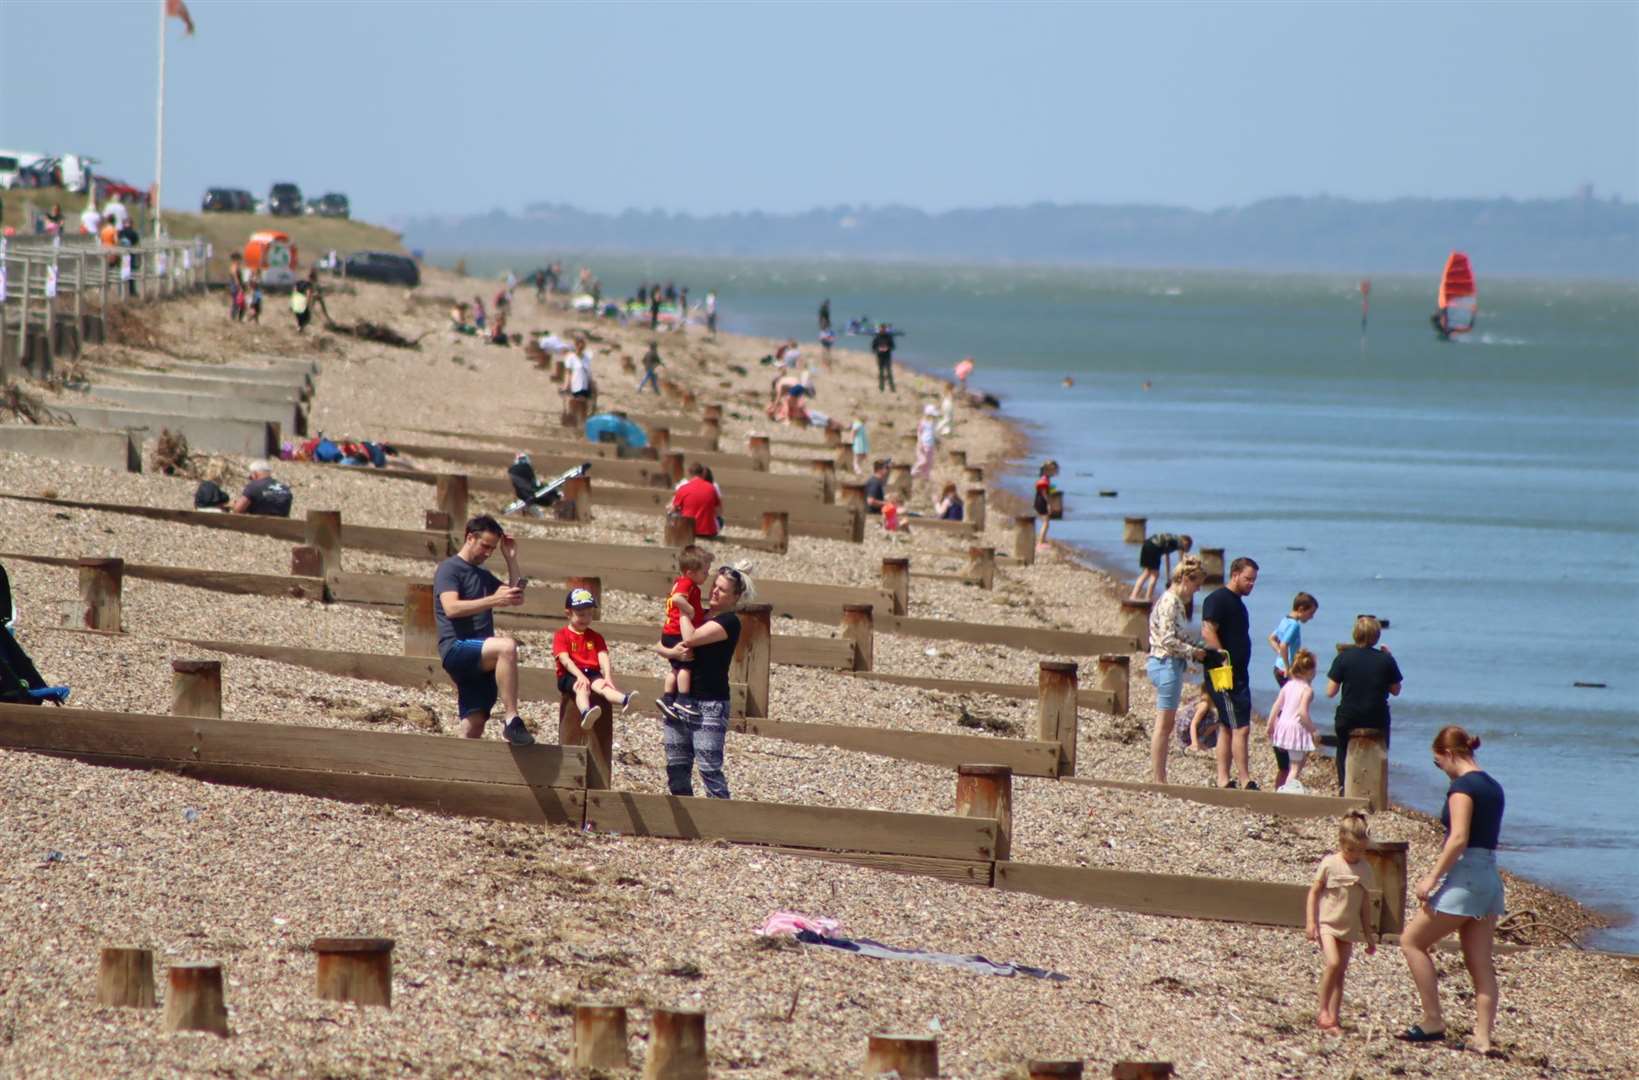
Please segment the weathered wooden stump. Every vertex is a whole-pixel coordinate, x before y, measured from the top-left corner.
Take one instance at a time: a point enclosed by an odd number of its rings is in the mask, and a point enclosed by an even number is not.
[[[966,490],[965,509],[965,516],[975,529],[982,532],[986,526],[987,520],[987,500],[986,489],[982,487],[970,487]]]
[[[821,499],[825,504],[833,504],[836,500],[836,484],[837,478],[835,460],[827,458],[810,460],[810,468],[813,473],[820,477],[822,485]]]
[[[648,433],[649,443],[663,459],[671,450],[671,431],[669,426],[657,426],[651,428]]]
[[[436,481],[435,508],[447,514],[452,521],[465,522],[468,516],[469,504],[469,483],[468,476],[464,474],[445,474],[438,476]]]
[[[1100,688],[1115,694],[1115,701],[1113,715],[1124,716],[1128,713],[1130,702],[1130,668],[1131,658],[1124,654],[1102,654],[1097,659],[1097,669],[1100,681]]]
[[[682,483],[686,476],[685,465],[685,454],[681,451],[667,449],[659,451],[659,459],[663,467],[666,480],[672,486]]]
[[[452,529],[455,522],[447,511],[440,510],[426,510],[424,514],[424,529],[428,531],[435,531],[449,533]]]
[[[984,482],[984,469],[980,466],[966,465],[963,469],[963,482],[970,485],[982,485]]]
[[[1368,799],[1371,813],[1380,813],[1388,807],[1387,741],[1383,732],[1378,730],[1362,729],[1350,732],[1345,769],[1345,797]]]
[[[564,507],[567,519],[580,523],[586,523],[593,520],[593,491],[592,478],[588,475],[582,475],[565,481],[561,488],[562,498],[559,505]]]
[[[297,576],[321,577],[325,575],[322,555],[318,548],[306,545],[292,547],[291,556],[291,574]]]
[[[902,501],[909,499],[912,489],[911,464],[895,463],[890,464],[888,481],[886,487],[888,492],[894,495]]]
[[[1015,516],[1013,555],[1015,559],[1023,565],[1033,565],[1036,557],[1036,518],[1028,515]]]
[[[123,560],[116,558],[83,558],[77,560],[81,605],[83,609],[82,624],[86,629],[117,633],[122,629],[122,598]]]
[[[703,1012],[655,1008],[651,1015],[651,1029],[648,1053],[642,1074],[643,1080],[703,1080],[707,1075],[706,1017]]]
[[[307,513],[304,540],[306,546],[317,549],[320,557],[321,577],[342,573],[342,516],[340,511],[328,510],[311,510]]]
[[[968,578],[985,590],[993,590],[996,571],[995,550],[992,546],[976,546],[969,547],[968,562],[965,572]]]
[[[1077,707],[1078,667],[1074,662],[1042,661],[1039,665],[1039,696],[1038,701],[1039,739],[1060,744],[1059,776],[1073,775],[1075,771],[1079,720]]]
[[[1009,766],[994,764],[967,764],[958,766],[955,800],[956,816],[995,819],[999,822],[998,839],[993,857],[998,860],[1010,860],[1012,824],[1012,771]]]
[[[881,590],[892,598],[892,615],[906,615],[908,611],[908,600],[910,576],[910,558],[883,558],[881,568]]]
[[[1409,843],[1405,841],[1371,841],[1364,856],[1373,870],[1383,896],[1378,930],[1380,934],[1403,933],[1407,919],[1407,864]]]
[[[173,676],[172,715],[215,719],[222,718],[222,698],[221,661],[173,659],[171,665]]]
[[[771,458],[771,444],[769,435],[753,433],[748,435],[748,452],[753,460],[753,468],[758,471],[768,471]]]
[[[664,545],[669,548],[680,549],[695,542],[695,525],[693,519],[682,515],[668,514],[665,520],[664,531]]]
[[[114,1007],[153,1008],[157,1006],[154,973],[153,953],[151,949],[127,947],[103,947],[100,952],[97,998],[98,1005]]]
[[[314,939],[311,947],[317,958],[316,993],[321,999],[391,1007],[392,955],[394,944],[393,939],[356,937],[335,937]]]
[[[578,1069],[625,1070],[630,1068],[626,1007],[617,1005],[576,1004],[574,1016],[574,1041],[573,1064]]]
[[[824,434],[825,445],[832,448],[839,447],[842,443],[842,434],[839,428],[827,425]]]
[[[958,468],[966,468],[967,456],[965,449],[952,447],[947,452],[947,458],[950,464]]]
[[[721,419],[707,418],[702,418],[700,426],[700,433],[709,443],[709,447],[712,452],[717,452],[721,441]]]
[[[223,974],[220,965],[200,962],[176,964],[169,967],[167,973],[168,988],[163,1024],[166,1031],[207,1031],[225,1037],[230,1034],[225,1003]]]
[[[893,1073],[904,1080],[937,1078],[939,1074],[937,1039],[932,1037],[892,1034],[871,1034],[869,1039],[864,1073],[869,1078]]]
[[[1221,548],[1213,548],[1201,547],[1200,552],[1200,558],[1204,574],[1204,584],[1210,586],[1223,584],[1225,580],[1225,551]]]
[[[602,713],[590,730],[582,729],[579,709],[573,693],[562,693],[560,698],[558,743],[563,746],[585,746],[587,750],[587,788],[597,790],[608,790],[612,785],[612,764],[613,720],[612,711],[606,702],[602,703]]]
[[[764,511],[762,518],[762,532],[765,539],[769,541],[774,551],[783,555],[789,551],[789,514],[785,511]]]
[[[1120,633],[1125,636],[1132,636],[1138,638],[1140,650],[1148,650],[1148,628],[1152,601],[1123,598],[1121,602],[1121,616]]]
[[[1027,1063],[1027,1073],[1029,1080],[1060,1080],[1065,1077],[1069,1080],[1081,1080],[1084,1073],[1083,1061],[1078,1060],[1032,1060]]]
[[[860,513],[866,512],[867,507],[863,481],[851,480],[844,480],[838,483],[838,500],[839,504],[853,509]]]
[[[1143,517],[1125,517],[1123,523],[1123,542],[1130,544],[1142,544],[1147,535],[1147,519]]]
[[[434,608],[434,596],[432,584],[411,583],[406,585],[401,622],[403,655],[408,656],[432,657],[438,655],[436,622]]]
[[[769,715],[769,677],[771,646],[771,605],[764,603],[743,604],[739,609],[741,632],[730,667],[730,681],[743,681],[746,685],[746,699],[745,716],[765,718]]]
[[[1171,1062],[1129,1062],[1117,1062],[1112,1068],[1112,1080],[1168,1080],[1173,1076],[1174,1068]]]
[[[853,671],[873,671],[874,659],[874,623],[873,604],[844,604],[841,623],[841,634],[844,640],[850,641],[854,647]]]

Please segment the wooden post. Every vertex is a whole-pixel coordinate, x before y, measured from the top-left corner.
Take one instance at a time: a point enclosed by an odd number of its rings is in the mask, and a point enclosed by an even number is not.
[[[1124,635],[1137,637],[1141,651],[1148,649],[1148,626],[1152,601],[1123,598],[1121,602],[1122,619],[1119,633]]]
[[[971,487],[966,490],[965,514],[967,519],[973,526],[975,530],[982,532],[986,526],[987,506],[986,489],[982,487]]]
[[[695,543],[695,524],[692,518],[676,514],[668,514],[665,519],[664,532],[664,545],[669,548],[678,549]]]
[[[1112,1068],[1112,1080],[1169,1080],[1174,1074],[1174,1068],[1171,1062],[1128,1062],[1116,1062]]]
[[[984,482],[984,469],[980,466],[966,465],[963,470],[963,479],[966,484],[973,485],[982,485]]]
[[[999,824],[997,845],[992,857],[997,860],[1009,860],[1012,828],[1012,771],[1009,766],[990,764],[968,764],[958,766],[954,813],[959,817],[994,818]]]
[[[122,611],[121,597],[124,560],[116,558],[84,558],[78,560],[79,584],[83,610],[82,625],[87,629],[117,633],[121,631]]]
[[[874,625],[873,604],[844,604],[841,625],[841,634],[844,640],[852,641],[854,648],[853,671],[873,671],[874,659]]]
[[[317,549],[320,557],[321,575],[327,577],[342,572],[341,512],[332,510],[311,510],[307,513],[304,537],[305,545]]]
[[[770,437],[766,435],[753,433],[748,435],[748,451],[753,461],[753,469],[757,471],[768,471],[771,459],[771,450]]]
[[[561,489],[563,497],[560,503],[569,519],[579,523],[586,523],[593,520],[593,493],[591,476],[583,475],[565,481]]]
[[[1074,662],[1042,661],[1039,666],[1039,697],[1038,701],[1039,737],[1042,741],[1055,742],[1060,746],[1058,775],[1063,776],[1074,775],[1078,737],[1077,691],[1078,687],[1077,666]]]
[[[719,403],[709,403],[702,406],[701,415],[703,421],[714,422],[720,424],[723,416],[723,406]]]
[[[171,715],[215,719],[222,719],[221,661],[176,659],[171,662],[173,674],[173,690]]]
[[[970,546],[969,551],[969,561],[965,572],[969,578],[985,590],[993,590],[996,568],[994,547],[985,546]]]
[[[948,455],[948,459],[951,465],[958,468],[965,468],[967,461],[967,455],[964,449],[953,447],[947,451]]]
[[[601,577],[595,576],[572,576],[565,578],[566,592],[579,588],[584,589],[592,594],[598,608],[601,608],[602,589],[601,584]]]
[[[563,746],[585,746],[587,750],[587,785],[588,789],[607,790],[612,786],[612,742],[613,722],[611,709],[605,701],[602,714],[589,731],[582,728],[579,710],[573,693],[560,694],[559,731],[558,743]]]
[[[168,968],[168,988],[163,1027],[168,1031],[207,1031],[225,1037],[230,1034],[224,996],[222,970],[219,964],[203,963],[181,963]]]
[[[1347,752],[1344,797],[1369,799],[1371,813],[1383,812],[1388,806],[1387,748],[1384,733],[1378,730],[1358,729],[1350,733]]]
[[[1225,554],[1224,549],[1202,547],[1200,551],[1200,557],[1204,574],[1204,585],[1222,585],[1225,580]]]
[[[623,373],[635,373],[637,369],[636,361],[630,354],[622,353],[620,357],[621,363],[621,368]]]
[[[866,505],[863,481],[845,480],[840,482],[838,490],[838,504],[851,508],[862,514],[866,512]]]
[[[684,409],[691,410],[695,407],[697,400],[697,396],[694,390],[690,387],[682,386],[680,401]]]
[[[1015,559],[1024,565],[1034,565],[1036,550],[1036,519],[1029,515],[1015,516],[1014,553]]]
[[[1130,669],[1131,657],[1123,654],[1104,654],[1097,657],[1097,669],[1100,681],[1100,689],[1111,692],[1115,695],[1113,715],[1124,716],[1128,714],[1130,702]]]
[[[317,954],[316,994],[323,999],[367,1005],[391,1006],[392,961],[393,940],[383,938],[339,937],[315,939],[311,944],[312,951]]]
[[[649,444],[654,447],[659,455],[663,458],[671,449],[670,437],[671,433],[669,427],[661,426],[653,426],[648,433]]]
[[[868,1078],[892,1074],[905,1080],[935,1078],[939,1075],[937,1039],[932,1037],[910,1035],[872,1034],[869,1039],[864,1073]]]
[[[1081,1080],[1084,1074],[1083,1062],[1078,1060],[1056,1060],[1052,1061],[1032,1060],[1027,1063],[1027,1073],[1029,1080]]]
[[[715,452],[719,447],[721,438],[721,419],[709,418],[702,418],[700,425],[700,434],[709,441],[711,450]]]
[[[1047,498],[1050,520],[1059,520],[1063,518],[1063,491],[1055,489],[1048,493]]]
[[[435,502],[437,509],[446,513],[452,521],[458,521],[464,524],[468,517],[469,497],[469,484],[467,474],[444,474],[437,477]]]
[[[154,975],[153,953],[151,949],[123,947],[103,947],[100,953],[97,999],[98,1005],[113,1007],[153,1008],[157,1006]]]
[[[829,425],[827,425],[824,432],[824,445],[830,448],[835,448],[842,445],[842,434],[840,428]]]
[[[405,594],[401,622],[403,655],[408,656],[432,657],[438,655],[437,642],[437,629],[434,611],[434,596],[432,584],[410,583],[405,586]]]
[[[666,450],[660,453],[660,459],[663,464],[667,481],[673,486],[682,483],[685,477],[685,454],[681,451]]]
[[[324,568],[321,552],[313,546],[300,545],[292,548],[291,557],[291,574],[297,576],[324,577]]]
[[[780,554],[786,554],[789,548],[789,514],[785,511],[765,511],[762,516],[762,530],[764,538],[770,541],[774,551]]]
[[[908,601],[910,570],[910,558],[883,558],[881,568],[881,590],[892,596],[892,615],[906,615],[908,611]]]
[[[822,486],[821,500],[828,505],[836,502],[836,466],[833,459],[810,459],[810,470],[821,478]]]
[[[1407,921],[1407,864],[1409,843],[1405,841],[1373,841],[1368,844],[1365,854],[1366,861],[1372,868],[1383,895],[1378,932],[1399,934],[1403,932]]]
[[[912,490],[911,465],[897,462],[890,465],[888,481],[886,486],[888,491],[896,495],[902,500],[908,500]]]
[[[1142,517],[1125,517],[1123,528],[1123,542],[1130,544],[1142,544],[1147,534],[1147,519]]]
[[[706,1019],[704,1012],[654,1008],[651,1015],[651,1030],[648,1053],[642,1075],[643,1080],[705,1080],[707,1073]]]
[[[730,668],[730,681],[744,681],[747,687],[745,713],[747,717],[766,718],[769,714],[769,675],[771,644],[771,605],[755,603],[741,606],[738,610],[741,623],[741,632]]]
[[[617,1005],[576,1004],[574,1016],[574,1042],[573,1065],[578,1069],[624,1071],[630,1068],[626,1007]]]
[[[424,516],[424,529],[428,531],[450,532],[453,526],[453,519],[448,512],[441,510],[426,510]]]
[[[853,509],[850,513],[849,536],[850,542],[858,544],[863,542],[865,533],[866,514],[863,510]]]

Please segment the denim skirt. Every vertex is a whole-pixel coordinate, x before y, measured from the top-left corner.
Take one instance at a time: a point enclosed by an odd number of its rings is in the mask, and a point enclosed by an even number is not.
[[[1158,709],[1165,710],[1178,708],[1187,662],[1184,658],[1157,658],[1152,656],[1147,661],[1146,672],[1156,691]]]
[[[1463,852],[1429,900],[1430,906],[1439,913],[1476,918],[1499,917],[1504,914],[1504,887],[1497,868],[1495,850],[1469,847]]]

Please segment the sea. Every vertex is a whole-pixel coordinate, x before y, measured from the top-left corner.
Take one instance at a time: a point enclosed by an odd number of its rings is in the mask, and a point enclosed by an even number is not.
[[[1338,274],[1096,269],[557,254],[566,267],[593,266],[608,296],[626,296],[641,280],[686,283],[695,302],[715,288],[723,330],[796,338],[812,351],[823,298],[839,331],[854,317],[889,321],[903,332],[895,359],[946,378],[959,357],[975,358],[972,388],[993,393],[1030,438],[1033,457],[1057,459],[1067,512],[1052,532],[1093,564],[1134,577],[1138,548],[1121,541],[1125,515],[1259,561],[1261,574],[1249,601],[1256,652],[1301,589],[1321,602],[1303,637],[1325,664],[1361,612],[1379,615],[1406,682],[1392,705],[1391,792],[1397,802],[1437,815],[1447,781],[1430,762],[1430,741],[1440,726],[1457,722],[1483,738],[1480,761],[1507,789],[1502,865],[1609,913],[1616,924],[1591,938],[1597,946],[1639,953],[1639,640],[1628,637],[1639,608],[1639,281],[1489,279],[1478,262],[1480,311],[1474,332],[1442,343],[1428,324],[1444,251],[1431,251],[1427,275],[1374,275],[1364,321],[1359,277]],[[520,255],[466,255],[469,273],[535,269]],[[1266,710],[1276,689],[1266,663],[1252,666],[1255,704]],[[1025,495],[1036,470],[1028,466],[1004,481]],[[1317,698],[1316,722],[1329,731],[1333,703]],[[838,344],[865,350],[868,338],[843,336]]]

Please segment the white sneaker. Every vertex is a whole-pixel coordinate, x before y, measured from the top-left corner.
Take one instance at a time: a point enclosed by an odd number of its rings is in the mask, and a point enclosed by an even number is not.
[[[1278,793],[1297,794],[1307,794],[1307,789],[1298,780],[1290,780],[1278,789]]]

